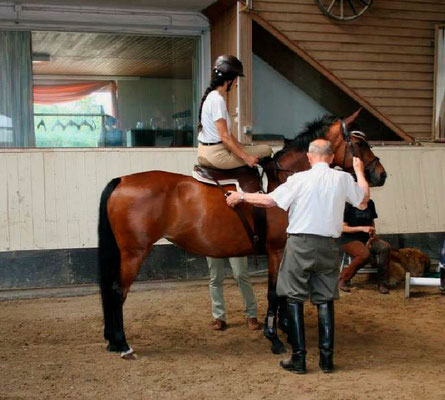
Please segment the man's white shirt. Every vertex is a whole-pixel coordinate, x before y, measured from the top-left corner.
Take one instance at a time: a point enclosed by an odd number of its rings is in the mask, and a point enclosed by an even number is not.
[[[289,211],[289,222],[287,233],[294,234],[301,233],[318,235],[338,238],[342,232],[345,201],[356,207],[361,203],[365,195],[364,191],[354,180],[350,174],[332,169],[324,162],[318,162],[308,171],[296,173],[288,178],[286,182],[281,185],[269,194],[281,209]]]

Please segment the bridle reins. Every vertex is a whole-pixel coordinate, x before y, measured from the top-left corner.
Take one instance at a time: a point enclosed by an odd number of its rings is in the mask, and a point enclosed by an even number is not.
[[[352,157],[355,157],[355,151],[353,142],[351,140],[351,136],[357,137],[361,140],[365,141],[367,143],[365,134],[363,132],[355,130],[350,133],[344,120],[340,120],[342,132],[345,139],[345,147],[343,159],[343,164],[342,169],[345,170],[346,156],[347,149],[349,148]],[[365,170],[372,174],[375,170],[376,166],[380,159],[376,155],[372,160],[365,164],[364,165]]]

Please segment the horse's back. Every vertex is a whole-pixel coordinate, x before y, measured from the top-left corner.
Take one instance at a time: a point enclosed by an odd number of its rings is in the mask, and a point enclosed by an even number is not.
[[[137,185],[141,187],[159,184],[175,184],[188,181],[193,181],[193,178],[189,176],[177,173],[170,172],[158,170],[154,170],[152,171],[148,171],[136,173],[124,176],[121,177],[121,184],[126,185]]]
[[[155,170],[122,176],[119,183],[110,197],[109,207],[119,206],[119,208],[134,208],[135,206],[143,208],[154,207],[166,212],[169,207],[178,207],[178,200],[190,197],[199,197],[203,191],[208,190],[207,186],[186,175],[164,171]]]

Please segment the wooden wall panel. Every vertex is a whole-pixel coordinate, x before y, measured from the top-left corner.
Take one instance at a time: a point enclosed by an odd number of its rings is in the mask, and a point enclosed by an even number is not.
[[[53,150],[49,149],[0,150],[0,183],[5,190],[5,195],[0,198],[0,251],[76,248],[97,247],[97,222],[99,198],[106,183],[114,177],[136,172],[161,169],[189,175],[196,160],[196,148],[184,149],[109,149],[99,150],[87,149]],[[374,151],[381,159],[388,173],[388,179],[384,187],[371,189],[371,194],[377,205],[378,212],[377,229],[381,233],[445,232],[445,209],[442,201],[445,197],[445,147],[386,147],[374,147]]]
[[[374,153],[379,156],[388,174],[388,180],[382,188],[371,188],[371,196],[375,201],[379,217],[376,221],[377,229],[380,233],[401,233],[440,232],[445,231],[445,212],[441,199],[445,198],[445,188],[443,184],[445,177],[445,146],[437,147],[373,147]]]
[[[97,226],[98,206],[101,193],[107,182],[114,177],[137,172],[160,169],[190,175],[196,159],[196,148],[183,149],[115,149],[111,150],[83,149],[30,149],[0,150],[0,184],[4,191],[4,195],[0,197],[0,251],[52,249],[97,247]]]
[[[371,8],[357,20],[344,23],[334,21],[324,16],[313,0],[257,0],[253,1],[254,11],[289,38],[382,113],[392,122],[406,132],[418,139],[430,139],[432,135],[431,117],[429,121],[424,117],[432,115],[433,101],[434,25],[445,22],[445,3],[441,0],[415,0],[403,1],[375,0]],[[423,102],[415,103],[417,98],[423,98]]]
[[[212,65],[218,56],[222,54],[228,54],[237,55],[237,7],[235,3],[234,5],[230,7],[214,18],[211,19],[211,51]],[[232,118],[232,125],[231,134],[237,136],[238,131],[237,120],[237,96],[236,89],[234,86],[227,96],[227,104],[229,113]]]

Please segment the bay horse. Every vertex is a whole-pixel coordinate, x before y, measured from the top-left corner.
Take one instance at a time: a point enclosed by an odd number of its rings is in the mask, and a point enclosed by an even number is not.
[[[157,240],[164,238],[191,253],[219,258],[245,256],[253,253],[253,247],[247,234],[242,234],[245,230],[235,211],[226,205],[225,198],[220,188],[201,183],[189,176],[161,171],[150,171],[115,178],[107,184],[101,195],[99,211],[99,279],[104,317],[104,336],[108,343],[108,351],[121,352],[122,358],[131,358],[132,351],[125,338],[123,319],[123,305],[131,286],[137,275],[142,262]],[[306,154],[309,143],[316,138],[325,138],[332,143],[335,165],[351,173],[353,154],[364,161],[366,176],[372,186],[380,186],[384,184],[386,173],[378,158],[372,152],[364,137],[349,134],[347,127],[353,123],[360,110],[344,120],[326,116],[307,125],[306,129],[292,141],[288,142],[273,158],[263,161],[262,166],[268,178],[267,192],[272,191],[294,173],[311,168]],[[287,212],[275,207],[266,210],[267,227],[266,250],[268,257],[268,306],[264,334],[272,343],[272,351],[276,354],[286,351],[277,334],[277,314],[280,302],[285,310],[285,299],[280,300],[275,293],[278,270],[286,242]],[[252,206],[243,202],[239,206],[253,227]],[[279,326],[284,332],[287,328],[286,317],[282,311]]]

